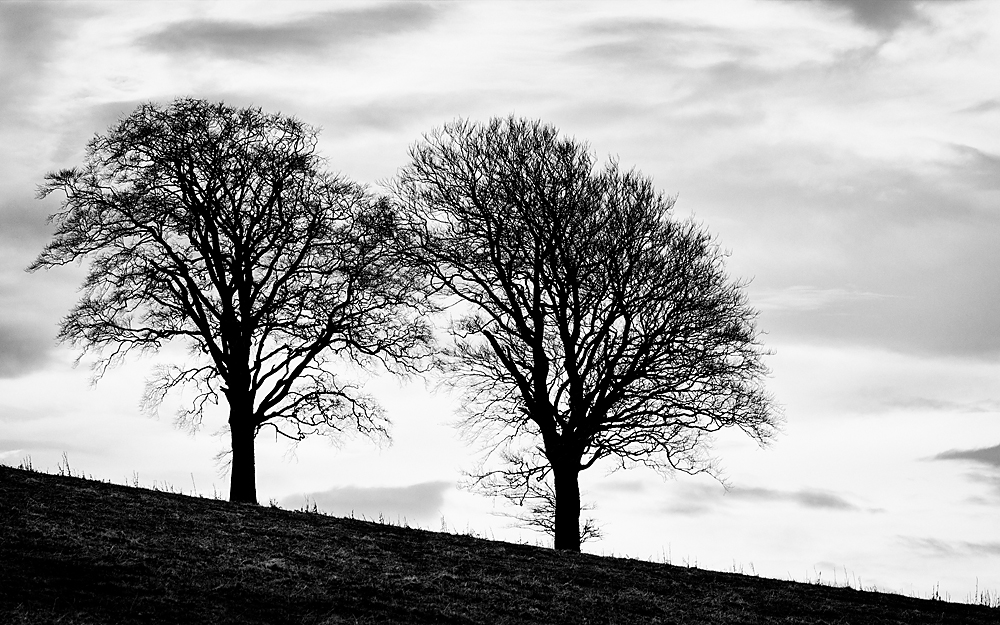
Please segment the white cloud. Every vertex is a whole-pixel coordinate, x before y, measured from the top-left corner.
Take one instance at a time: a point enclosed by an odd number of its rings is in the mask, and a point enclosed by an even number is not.
[[[814,311],[845,302],[861,302],[882,299],[890,296],[882,294],[844,288],[823,288],[801,285],[796,285],[779,289],[773,289],[761,290],[754,293],[753,302],[754,306],[760,310],[799,311]]]
[[[9,449],[8,450],[0,451],[0,463],[5,464],[13,465],[13,463],[24,460],[24,449]]]
[[[295,509],[315,505],[321,511],[337,516],[373,519],[383,518],[392,523],[401,523],[404,519],[410,523],[428,523],[441,518],[444,507],[445,492],[454,487],[450,482],[434,481],[402,486],[370,487],[344,486],[320,492],[290,495],[280,501],[285,508]]]
[[[755,487],[739,487],[727,492],[728,496],[739,499],[762,502],[788,502],[808,508],[854,511],[860,508],[842,496],[837,494],[818,489],[807,488],[795,491],[783,491],[769,488]]]

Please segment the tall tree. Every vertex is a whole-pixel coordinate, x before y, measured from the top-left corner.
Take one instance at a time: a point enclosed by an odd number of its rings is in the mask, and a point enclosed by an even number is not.
[[[194,357],[189,363],[161,369],[147,386],[146,399],[155,405],[174,387],[192,383],[198,394],[181,416],[193,425],[200,424],[206,404],[218,402],[220,391],[228,402],[232,449],[230,499],[237,502],[256,502],[254,438],[265,425],[296,441],[314,432],[353,429],[375,436],[385,435],[388,423],[379,405],[332,371],[338,360],[366,364],[380,362],[394,369],[414,367],[428,346],[429,330],[422,319],[423,301],[414,289],[415,274],[393,254],[397,223],[390,203],[372,198],[361,186],[324,171],[324,160],[316,154],[316,131],[295,118],[195,99],[178,99],[166,107],[146,103],[88,144],[84,166],[48,174],[39,196],[61,191],[66,195],[60,209],[49,219],[57,224],[54,238],[30,267],[31,271],[86,259],[90,265],[79,302],[63,321],[59,338],[95,355],[97,377],[133,351],[155,350],[172,340],[187,343]]]
[[[633,171],[622,172],[614,162],[599,170],[586,146],[561,137],[552,126],[511,117],[480,124],[458,121],[430,134],[411,149],[411,162],[400,172],[393,189],[408,218],[413,258],[429,275],[428,287],[446,297],[461,313],[441,362],[450,380],[464,389],[465,427],[496,442],[501,468],[479,471],[478,484],[530,507],[529,520],[553,534],[556,549],[579,550],[581,541],[579,473],[606,458],[624,467],[640,463],[662,471],[714,472],[707,450],[713,431],[735,426],[762,443],[773,435],[778,415],[761,381],[766,374],[754,316],[741,284],[726,277],[721,250],[700,225],[671,218],[673,201],[655,190],[650,180]],[[582,533],[585,539],[594,529],[588,523]]]

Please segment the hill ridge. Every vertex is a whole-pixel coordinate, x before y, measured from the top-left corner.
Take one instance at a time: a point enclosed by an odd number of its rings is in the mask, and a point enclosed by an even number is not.
[[[500,625],[510,623],[860,623],[903,624],[942,623],[995,624],[1000,622],[1000,609],[838,587],[824,586],[613,557],[560,552],[540,547],[263,506],[253,506],[0,466],[0,623],[451,623]]]

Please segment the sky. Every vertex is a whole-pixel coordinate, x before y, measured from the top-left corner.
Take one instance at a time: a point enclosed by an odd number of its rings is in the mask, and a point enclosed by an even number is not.
[[[722,433],[713,445],[730,489],[709,478],[594,467],[582,475],[583,495],[604,533],[584,551],[764,575],[968,601],[977,590],[1000,590],[1000,109],[1000,4],[986,0],[755,0],[643,2],[324,2],[0,2],[0,462],[55,471],[65,456],[75,474],[226,498],[225,419],[218,411],[196,433],[176,427],[168,404],[155,416],[140,410],[143,382],[157,364],[185,357],[181,348],[130,360],[93,385],[86,361],[55,340],[59,321],[74,304],[86,267],[72,266],[30,274],[24,271],[53,234],[45,218],[59,207],[59,197],[34,198],[46,172],[82,163],[86,142],[144,102],[196,97],[293,115],[321,129],[320,148],[333,170],[376,189],[407,162],[407,149],[424,134],[459,117],[480,121],[510,114],[542,120],[590,146],[599,157],[637,168],[677,200],[676,215],[698,219],[731,254],[726,267],[734,279],[744,279],[770,351],[768,387],[785,411],[784,431],[764,450],[739,433]],[[391,445],[359,438],[313,438],[293,447],[264,433],[257,441],[258,498],[294,509],[313,504],[327,512],[545,545],[547,537],[512,526],[507,505],[461,488],[463,472],[474,469],[483,451],[455,430],[457,398],[432,382],[356,371],[394,422]]]

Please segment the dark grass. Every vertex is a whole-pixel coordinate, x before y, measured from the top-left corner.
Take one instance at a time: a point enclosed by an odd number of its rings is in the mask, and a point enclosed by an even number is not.
[[[0,623],[25,624],[48,623],[480,623],[494,625],[521,623],[773,623],[1000,624],[1000,609],[702,570],[634,560],[563,553],[541,548],[267,507],[235,505],[222,501],[147,490],[0,466]]]

